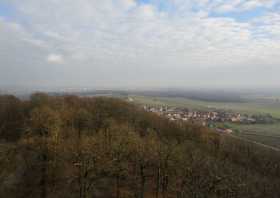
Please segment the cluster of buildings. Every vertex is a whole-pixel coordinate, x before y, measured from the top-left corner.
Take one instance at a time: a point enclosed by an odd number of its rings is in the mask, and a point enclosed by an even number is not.
[[[194,120],[193,121],[197,120],[204,121],[222,122],[251,123],[255,123],[256,119],[247,115],[242,115],[239,113],[229,112],[218,110],[203,111],[191,110],[187,108],[172,107],[162,106],[155,107],[153,106],[149,106],[145,105],[144,108],[147,111],[155,113],[159,115],[167,117],[169,120],[173,121],[177,120],[188,121]]]
[[[160,106],[149,106],[145,105],[144,108],[147,111],[155,113],[161,116],[163,116],[167,118],[171,121],[181,121],[188,122],[188,121],[202,124],[204,126],[209,126],[214,123],[218,123],[229,122],[237,123],[252,124],[257,122],[257,119],[248,115],[241,115],[240,113],[228,112],[221,110],[209,110],[205,111],[191,110],[187,108],[174,107]],[[231,133],[232,131],[231,129],[219,128],[217,128],[218,132],[222,132]]]

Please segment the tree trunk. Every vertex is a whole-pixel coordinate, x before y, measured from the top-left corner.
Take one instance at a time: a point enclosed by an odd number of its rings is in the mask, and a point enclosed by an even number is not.
[[[116,198],[120,198],[120,177],[121,176],[117,175],[116,180]]]
[[[144,166],[142,165],[140,165],[140,198],[144,198],[145,184],[146,181],[144,180],[146,179],[144,173]]]
[[[157,174],[156,189],[156,198],[158,198],[159,197],[160,185],[161,174],[161,170],[160,165],[157,169]]]
[[[46,198],[47,196],[47,155],[46,151],[43,151],[41,155],[41,178],[40,182],[41,192],[40,197],[42,198]]]

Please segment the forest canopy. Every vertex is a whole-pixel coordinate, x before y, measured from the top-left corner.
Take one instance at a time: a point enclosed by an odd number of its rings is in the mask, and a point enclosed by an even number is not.
[[[200,198],[237,197],[276,198],[280,197],[280,153],[275,151],[235,139],[229,136],[216,133],[207,128],[190,123],[173,122],[152,113],[146,112],[140,107],[116,98],[98,97],[94,98],[71,96],[51,96],[41,93],[36,93],[31,96],[29,100],[23,101],[13,96],[0,96],[0,196],[9,198],[20,197],[58,198],[63,197],[76,198],[114,198],[124,198],[128,197],[141,198]]]

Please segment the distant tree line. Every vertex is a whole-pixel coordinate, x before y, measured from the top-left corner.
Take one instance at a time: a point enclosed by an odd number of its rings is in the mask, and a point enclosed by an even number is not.
[[[31,197],[46,198],[152,198],[238,198],[242,197],[255,198],[280,198],[280,153],[222,135],[198,125],[179,122],[171,122],[166,119],[144,111],[139,107],[121,100],[112,98],[82,98],[75,96],[51,96],[40,93],[32,95],[29,101],[22,101],[12,96],[0,96],[0,197],[12,198],[16,197],[23,198]]]

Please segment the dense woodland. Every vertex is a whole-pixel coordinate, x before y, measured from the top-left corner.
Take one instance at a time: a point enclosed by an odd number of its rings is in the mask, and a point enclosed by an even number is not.
[[[22,101],[12,96],[0,96],[0,197],[11,198],[111,198],[208,198],[214,198],[218,197],[227,198],[280,198],[280,154],[275,151],[244,142],[229,136],[217,134],[204,127],[191,124],[171,122],[152,113],[144,112],[141,108],[118,99],[108,98],[91,98],[72,96],[49,96],[45,94],[39,93],[31,96],[30,100]]]

